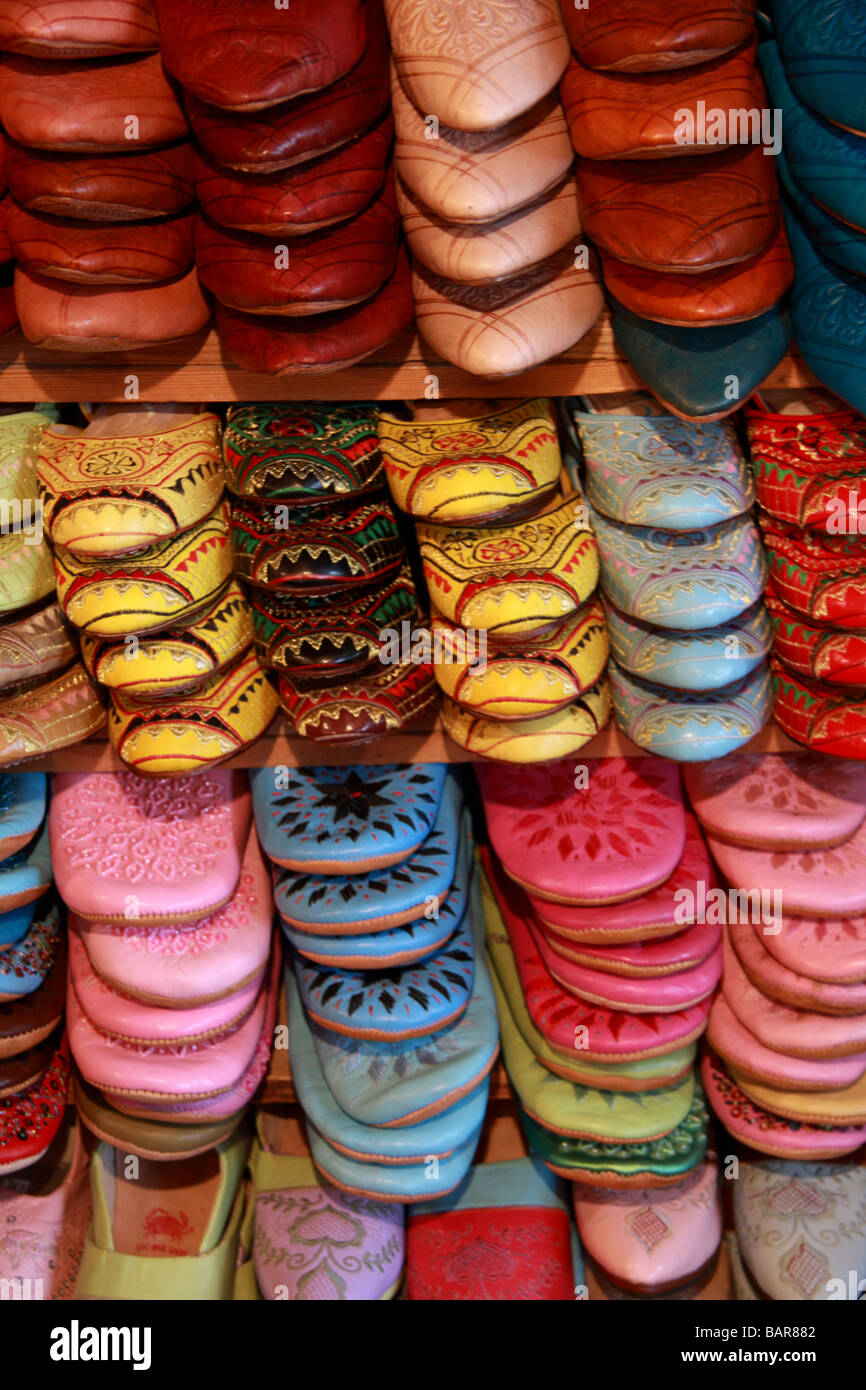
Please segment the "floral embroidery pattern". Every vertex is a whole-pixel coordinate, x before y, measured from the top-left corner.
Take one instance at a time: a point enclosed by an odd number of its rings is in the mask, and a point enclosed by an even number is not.
[[[398,1281],[403,1257],[402,1212],[398,1206],[368,1200],[329,1188],[306,1188],[294,1190],[263,1192],[256,1195],[256,1221],[253,1252],[259,1284],[266,1292],[281,1282],[288,1286],[292,1300],[343,1300],[377,1297]]]

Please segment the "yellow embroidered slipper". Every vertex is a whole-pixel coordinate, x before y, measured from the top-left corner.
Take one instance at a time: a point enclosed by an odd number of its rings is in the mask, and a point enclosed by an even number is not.
[[[0,417],[0,500],[7,502],[28,498],[35,501],[37,495],[37,458],[40,440],[44,428],[59,416],[56,406],[47,405],[39,409],[19,411]]]
[[[92,676],[112,689],[143,699],[158,699],[167,693],[174,696],[193,691],[239,657],[252,644],[254,635],[250,605],[239,584],[234,579],[190,626],[167,628],[152,634],[115,641],[81,634],[81,649],[84,665]],[[0,628],[0,652],[2,648],[2,632]]]
[[[87,562],[64,547],[55,546],[54,557],[58,598],[65,615],[77,627],[94,636],[119,637],[191,623],[209,607],[231,577],[232,563],[228,506],[223,502],[195,527],[148,549],[110,558],[101,563]]]
[[[219,419],[214,413],[195,414],[175,406],[153,406],[138,410],[103,407],[83,432],[73,436],[49,426],[42,432],[38,460],[38,475],[46,529],[53,540],[78,555],[96,557],[151,546],[191,528],[215,508],[224,489]]]
[[[5,766],[44,755],[80,742],[92,735],[106,722],[106,712],[96,688],[78,661],[63,672],[19,694],[5,693],[0,705],[0,766]]]
[[[468,711],[446,697],[441,704],[442,723],[449,736],[461,747],[480,758],[517,763],[545,762],[566,756],[580,749],[605,727],[610,714],[610,694],[606,676],[565,708],[546,716],[523,720],[488,718]]]
[[[239,661],[190,694],[179,697],[167,696],[158,703],[141,700],[126,693],[112,692],[108,734],[121,760],[141,775],[159,776],[186,774],[217,765],[251,744],[266,730],[278,707],[277,694],[252,647]]]
[[[556,490],[562,463],[552,402],[539,398],[524,401],[466,403],[466,412],[456,417],[453,413],[460,403],[415,406],[415,418],[407,421],[390,414],[379,415],[379,440],[394,504],[413,516],[442,524],[486,525],[536,514]]]
[[[433,603],[444,617],[467,628],[486,629],[491,635],[508,639],[541,634],[575,611],[592,593],[598,581],[599,565],[595,537],[589,528],[588,511],[579,493],[557,502],[530,520],[497,528],[444,527],[421,523],[416,526],[424,573]]]
[[[607,664],[609,652],[608,631],[600,600],[594,597],[548,634],[510,646],[490,642],[482,651],[477,637],[436,614],[432,616],[434,676],[445,694],[469,711],[501,720],[533,719],[554,713],[571,703],[599,681]]]
[[[231,1300],[245,1192],[243,1179],[248,1142],[240,1130],[234,1136],[203,1154],[168,1164],[139,1157],[135,1181],[126,1178],[123,1151],[101,1141],[92,1155],[90,1173],[93,1213],[75,1289],[75,1299],[116,1300]]]
[[[16,522],[16,528],[0,535],[0,613],[12,613],[33,605],[52,594],[55,586],[54,570],[50,548],[42,536],[42,524],[37,501],[14,499],[8,506],[22,508],[20,522]]]

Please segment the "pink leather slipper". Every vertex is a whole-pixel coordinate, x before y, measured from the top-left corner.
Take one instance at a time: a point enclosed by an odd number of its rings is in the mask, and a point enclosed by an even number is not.
[[[814,981],[843,986],[866,982],[866,915],[857,917],[839,918],[783,917],[781,932],[777,935],[764,935],[761,939],[768,952],[786,969]],[[754,929],[760,934],[760,926],[756,924]]]
[[[477,769],[491,842],[507,873],[536,897],[553,902],[594,906],[636,898],[665,882],[678,866],[685,844],[685,818],[678,766],[659,757],[588,759],[586,785],[577,777],[573,757],[535,766],[479,765]]]
[[[526,896],[495,862],[488,851],[481,851],[481,857],[511,943],[523,993],[534,1026],[553,1049],[572,1059],[577,1055],[588,1060],[617,1062],[667,1054],[698,1038],[705,1028],[710,1006],[709,999],[690,1008],[668,1013],[631,1013],[588,1004],[571,996],[553,979],[543,963],[530,929],[531,916]]]
[[[745,1027],[722,995],[718,995],[712,1005],[706,1039],[724,1061],[745,1077],[783,1090],[800,1091],[816,1091],[840,1089],[854,1084],[866,1070],[866,1051],[842,1058],[812,1059],[797,1058],[767,1048]]]
[[[169,1103],[140,1101],[128,1095],[105,1090],[103,1095],[117,1109],[130,1116],[149,1117],[168,1123],[184,1124],[214,1121],[229,1118],[240,1113],[250,1102],[264,1078],[271,1060],[280,988],[281,972],[280,951],[275,949],[268,979],[266,1007],[260,1035],[251,1059],[237,1083],[228,1090],[216,1096],[199,1100],[176,1100]]]
[[[69,1300],[74,1297],[76,1278],[91,1214],[91,1198],[88,1172],[89,1159],[73,1109],[68,1111],[51,1144],[39,1159],[18,1176],[8,1181],[0,1179],[0,1280],[40,1281],[42,1298],[54,1300]]]
[[[170,780],[143,778],[132,772],[57,775],[48,819],[56,885],[70,910],[90,920],[156,923],[197,920],[221,907],[235,891],[251,821],[251,798],[244,774],[218,769]]]
[[[558,955],[598,971],[629,977],[650,977],[667,975],[692,968],[702,963],[715,951],[721,940],[721,928],[707,923],[697,923],[671,936],[608,946],[586,945],[552,931],[540,922],[539,928]]]
[[[815,916],[822,914],[835,917],[856,916],[866,913],[866,821],[845,842],[832,848],[791,852],[751,849],[729,843],[712,834],[707,837],[716,866],[733,887],[745,890],[759,888],[779,891],[786,912],[794,915]]]
[[[94,922],[69,914],[70,934],[79,936],[93,968],[109,985],[131,998],[174,1011],[220,1000],[260,977],[269,955],[272,931],[273,909],[270,881],[254,828],[250,832],[239,880],[232,896],[216,913],[191,922],[166,922],[158,927],[139,921]]]
[[[111,1097],[114,1093],[170,1104],[180,1099],[201,1100],[224,1094],[237,1085],[253,1058],[260,1039],[268,1005],[268,989],[262,986],[253,1009],[239,1027],[208,1041],[174,1047],[140,1047],[120,1041],[98,1031],[84,1013],[73,988],[67,995],[67,1024],[72,1055],[85,1080]]]
[[[253,979],[236,992],[209,1003],[188,1008],[165,1008],[142,1003],[110,987],[93,968],[79,934],[73,931],[69,938],[69,972],[68,991],[76,996],[84,1013],[98,1031],[120,1041],[143,1047],[180,1047],[216,1037],[240,1026],[255,1006],[264,975],[264,965]]]
[[[739,955],[728,938],[725,943],[725,958],[722,990],[725,998],[741,1023],[771,1050],[808,1058],[844,1057],[866,1050],[866,1012],[854,1015],[836,1016],[795,1007],[765,995],[750,979]],[[731,928],[732,939],[749,947],[756,940],[750,927]]]
[[[729,928],[730,936],[740,962],[752,984],[764,995],[771,999],[799,1009],[836,1017],[866,1015],[866,982],[857,982],[834,984],[815,980],[788,969],[768,950],[764,943],[772,938],[756,933],[752,926],[735,924]]]
[[[718,1118],[731,1135],[761,1153],[784,1158],[823,1161],[841,1157],[854,1152],[866,1141],[866,1126],[829,1127],[790,1121],[771,1113],[749,1100],[732,1079],[721,1060],[708,1052],[702,1061],[701,1075],[709,1103]]]
[[[721,977],[722,967],[722,949],[720,941],[710,956],[693,968],[659,976],[639,977],[615,975],[579,964],[559,955],[542,932],[530,923],[529,930],[543,963],[553,979],[568,993],[587,1002],[611,1009],[620,1009],[636,1013],[667,1013],[694,1007],[712,994]]]
[[[531,892],[528,896],[537,917],[543,927],[574,942],[606,948],[617,943],[641,942],[672,937],[695,919],[700,883],[708,890],[716,885],[714,868],[697,822],[688,811],[685,816],[686,837],[682,855],[673,872],[660,886],[626,902],[601,904],[596,906],[577,906],[547,901]]]
[[[866,764],[852,760],[830,759],[817,753],[807,751],[778,754],[733,754],[715,761],[688,765],[684,770],[685,786],[693,808],[706,832],[724,841],[756,849],[798,851],[835,846],[848,840],[866,819]]]

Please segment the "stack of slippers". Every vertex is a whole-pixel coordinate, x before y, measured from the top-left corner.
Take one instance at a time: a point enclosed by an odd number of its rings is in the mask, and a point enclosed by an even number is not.
[[[7,134],[8,237],[15,260],[15,306],[25,337],[42,347],[71,351],[127,350],[198,333],[208,321],[209,310],[194,269],[192,158],[186,119],[160,59],[157,20],[152,0],[125,0],[82,16],[69,3],[47,9],[36,0],[24,0],[0,14],[0,118]]]
[[[0,504],[4,516],[0,548],[0,698],[4,720],[0,734],[0,766],[15,764],[78,743],[105,724],[105,711],[97,690],[80,662],[77,645],[56,601],[51,550],[44,538],[44,517],[37,479],[37,457],[43,431],[57,415],[54,406],[0,415]]]
[[[393,130],[389,109],[386,26],[379,0],[335,0],[325,8],[309,0],[248,14],[228,0],[214,4],[196,0],[181,7],[159,0],[160,40],[166,69],[179,83],[196,142],[194,174],[199,210],[195,222],[195,257],[202,284],[215,295],[218,336],[229,358],[247,370],[290,375],[333,371],[366,357],[408,327],[413,313],[408,262],[399,245],[400,224],[390,160]]]
[[[773,703],[769,666],[770,624],[761,599],[767,569],[759,534],[750,510],[755,496],[752,474],[731,422],[683,422],[668,413],[645,392],[600,400],[584,399],[571,409],[571,425],[585,469],[585,487],[600,557],[602,590],[613,655],[609,674],[614,714],[620,727],[641,749],[683,762],[719,758],[748,742],[766,724]]]
[[[239,585],[233,581],[228,505],[224,502],[219,419],[212,413],[196,413],[183,406],[100,408],[82,432],[66,426],[46,426],[39,445],[38,478],[46,528],[53,543],[57,593],[62,614],[78,629],[86,671],[110,693],[109,737],[122,762],[145,775],[181,775],[214,765],[235,755],[264,732],[277,709],[277,695],[254,649],[251,613]]]
[[[722,989],[713,1005],[708,1030],[711,1051],[703,1063],[705,1085],[715,1113],[736,1140],[770,1157],[824,1162],[856,1152],[866,1139],[866,904],[862,868],[866,829],[866,781],[861,765],[851,762],[830,763],[813,753],[743,755],[688,770],[687,783],[692,804],[706,832],[715,863],[729,886],[714,914],[726,924]]]
[[[416,520],[422,567],[432,606],[432,651],[435,676],[445,695],[441,719],[454,742],[479,757],[512,762],[535,762],[578,750],[604,727],[610,711],[605,673],[608,647],[602,610],[594,593],[598,578],[598,554],[580,494],[562,490],[562,459],[552,402],[543,399],[415,407],[412,421],[386,413],[379,419],[380,441],[391,490],[397,505]]]
[[[0,775],[0,1178],[40,1162],[57,1138],[64,1118],[69,1072],[69,1050],[63,1026],[66,961],[66,948],[59,907],[52,885],[52,869],[45,823],[48,780],[42,772]]]
[[[580,242],[581,230],[572,166],[573,156],[562,106],[555,89],[569,59],[569,44],[556,0],[501,7],[492,22],[480,22],[477,14],[457,0],[445,0],[432,10],[418,0],[385,0],[392,48],[392,86],[398,202],[413,260],[412,286],[418,330],[436,352],[469,373],[497,377],[521,372],[570,348],[593,327],[603,304],[596,259]]]
[[[695,1045],[705,1028],[722,963],[720,932],[700,921],[699,885],[712,878],[709,859],[698,829],[686,813],[676,765],[657,758],[590,760],[579,778],[570,759],[536,769],[478,768],[492,851],[484,853],[483,901],[505,1059],[529,1143],[555,1172],[587,1187],[623,1189],[677,1186],[704,1162],[708,1139],[708,1115],[694,1069]]]
[[[404,543],[386,493],[374,408],[366,405],[302,406],[238,406],[229,411],[224,441],[227,481],[233,496],[231,513],[236,573],[249,587],[257,648],[264,663],[275,671],[280,702],[296,735],[324,743],[359,744],[432,719],[438,695],[429,657],[417,661],[409,643],[398,641],[401,627],[412,626],[419,608]],[[388,627],[394,633],[394,651],[380,643],[380,634]]]
[[[534,1156],[474,1165],[458,1189],[448,1196],[410,1206],[407,1223],[406,1298],[413,1301],[575,1301],[585,1288],[583,1258],[569,1211],[567,1185]]]
[[[397,766],[293,770],[286,789],[269,768],[253,774],[253,799],[260,840],[274,868],[274,901],[293,957],[285,972],[293,1081],[305,1116],[312,1157],[325,1182],[358,1195],[401,1203],[444,1194],[459,1186],[471,1163],[488,1103],[488,1075],[499,1049],[493,990],[485,964],[477,882],[473,874],[470,825],[456,778],[441,765]]]
[[[769,105],[756,64],[755,12],[748,0],[731,0],[699,14],[688,0],[659,11],[643,7],[626,22],[616,0],[594,0],[590,7],[562,7],[574,54],[559,89],[578,159],[577,178],[582,226],[600,252],[616,341],[642,382],[672,411],[688,419],[718,419],[736,410],[784,355],[792,338],[786,300],[793,276],[771,155],[782,138],[779,130],[760,125]]]
[[[252,824],[250,796],[244,775],[210,770],[172,783],[142,779],[132,772],[56,776],[48,824],[59,889],[69,913],[68,1027],[81,1120],[108,1145],[157,1161],[187,1158],[229,1139],[264,1075],[272,1048],[279,981],[279,950],[272,950],[272,909],[269,880]]]
[[[866,165],[866,111],[861,94],[866,70],[866,47],[859,29],[859,8],[854,1],[794,0],[775,12],[773,35],[760,44],[759,59],[772,104],[784,120],[785,147],[777,162],[785,194],[784,213],[797,273],[791,302],[794,336],[805,361],[814,374],[861,412],[866,410],[866,375],[863,364],[861,324],[866,303],[866,205],[862,175]],[[840,322],[852,325],[846,332]]]
[[[866,547],[862,506],[866,493],[866,420],[828,392],[816,389],[791,399],[788,393],[767,392],[753,398],[745,413],[769,572],[766,601],[773,628],[773,669],[776,719],[789,737],[815,750],[843,757],[866,758],[866,605],[861,592],[866,574]]]
[[[15,307],[14,286],[14,259],[8,232],[8,218],[11,201],[9,196],[6,169],[6,141],[0,129],[0,335],[7,333],[17,325],[17,312]]]

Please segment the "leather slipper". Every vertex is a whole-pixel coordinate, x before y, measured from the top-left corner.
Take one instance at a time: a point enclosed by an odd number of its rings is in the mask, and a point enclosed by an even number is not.
[[[29,994],[16,997],[14,1001],[0,1004],[0,1058],[8,1059],[37,1046],[50,1036],[63,1018],[66,987],[66,948],[63,944],[41,986]]]
[[[168,1162],[177,1161],[204,1153],[229,1140],[240,1120],[235,1114],[224,1120],[198,1124],[169,1124],[157,1120],[129,1116],[111,1106],[97,1089],[90,1085],[75,1071],[73,1077],[75,1106],[83,1125],[99,1139],[124,1154],[134,1154],[142,1158]]]
[[[149,0],[98,0],[84,15],[66,0],[46,6],[37,0],[7,0],[0,12],[0,47],[8,51],[38,57],[55,59],[112,57],[120,54],[158,49],[159,35],[155,10]]]
[[[762,663],[749,674],[733,684],[704,692],[682,692],[641,680],[622,669],[613,661],[609,668],[611,698],[616,722],[629,739],[649,752],[683,762],[702,761],[726,756],[751,741],[769,721],[773,707],[773,686],[768,663]]]
[[[223,442],[227,486],[234,496],[262,501],[283,499],[300,503],[353,501],[361,495],[379,491],[383,485],[383,464],[377,430],[377,412],[370,406],[355,402],[306,404],[278,403],[228,406]]]
[[[610,698],[607,680],[603,677],[578,697],[555,712],[535,718],[516,719],[484,716],[457,704],[446,696],[442,701],[441,714],[443,727],[455,743],[479,758],[495,762],[521,764],[546,763],[577,751],[591,741],[606,726],[610,712]]]
[[[51,971],[61,949],[61,927],[57,904],[48,897],[35,913],[30,928],[21,940],[0,952],[0,1003],[14,1003],[23,996],[32,994],[42,986]]]
[[[59,670],[70,665],[77,653],[70,629],[64,621],[59,605],[55,602],[51,602],[19,618],[13,617],[0,625],[0,690],[54,674]]]
[[[295,736],[322,743],[352,746],[407,729],[431,727],[439,695],[431,664],[408,661],[379,666],[353,678],[335,681],[333,676],[293,677],[280,672],[277,679],[280,704],[288,715]]]
[[[749,676],[769,655],[774,645],[774,630],[764,602],[758,601],[735,618],[713,627],[680,631],[661,627],[627,616],[606,599],[603,605],[611,651],[618,669],[674,691],[685,692],[713,692]]]
[[[754,32],[754,16],[749,0],[727,0],[709,10],[698,11],[692,0],[676,0],[661,13],[651,1],[643,0],[595,0],[591,10],[565,8],[562,13],[574,52],[584,65],[593,69],[640,73],[667,73],[673,70],[716,61],[751,38]]]
[[[15,259],[31,273],[77,283],[103,285],[132,285],[155,284],[187,274],[194,264],[193,216],[189,213],[180,213],[157,222],[89,223],[78,219],[58,217],[12,205],[8,219],[8,232]]]
[[[29,148],[8,142],[6,167],[10,190],[18,205],[44,215],[112,223],[174,216],[188,209],[195,200],[192,146],[187,142],[177,143],[163,149],[104,154],[74,154]]]
[[[47,778],[44,773],[25,772],[17,774],[0,774],[0,862],[17,853],[33,841],[43,822],[47,797]]]
[[[56,1049],[52,1059],[40,1079],[20,1092],[5,1098],[0,1106],[0,1178],[34,1164],[45,1155],[59,1131],[66,1110],[69,1073],[69,1057],[67,1041],[64,1037]]]
[[[866,1126],[848,1126],[814,1125],[807,1122],[794,1122],[768,1111],[745,1095],[721,1061],[708,1052],[702,1061],[702,1078],[709,1102],[717,1118],[732,1136],[762,1154],[787,1159],[813,1160],[823,1162],[856,1152],[866,1140]]]
[[[18,266],[15,275],[15,302],[24,337],[41,348],[72,352],[111,352],[142,348],[198,333],[208,323],[210,312],[194,269],[176,279],[156,285],[114,287],[95,285],[80,285],[35,275]]]
[[[253,585],[300,597],[349,591],[389,579],[404,560],[405,550],[391,507],[387,501],[361,502],[343,508],[329,500],[308,505],[290,515],[287,505],[233,502],[231,513],[235,573]]]

